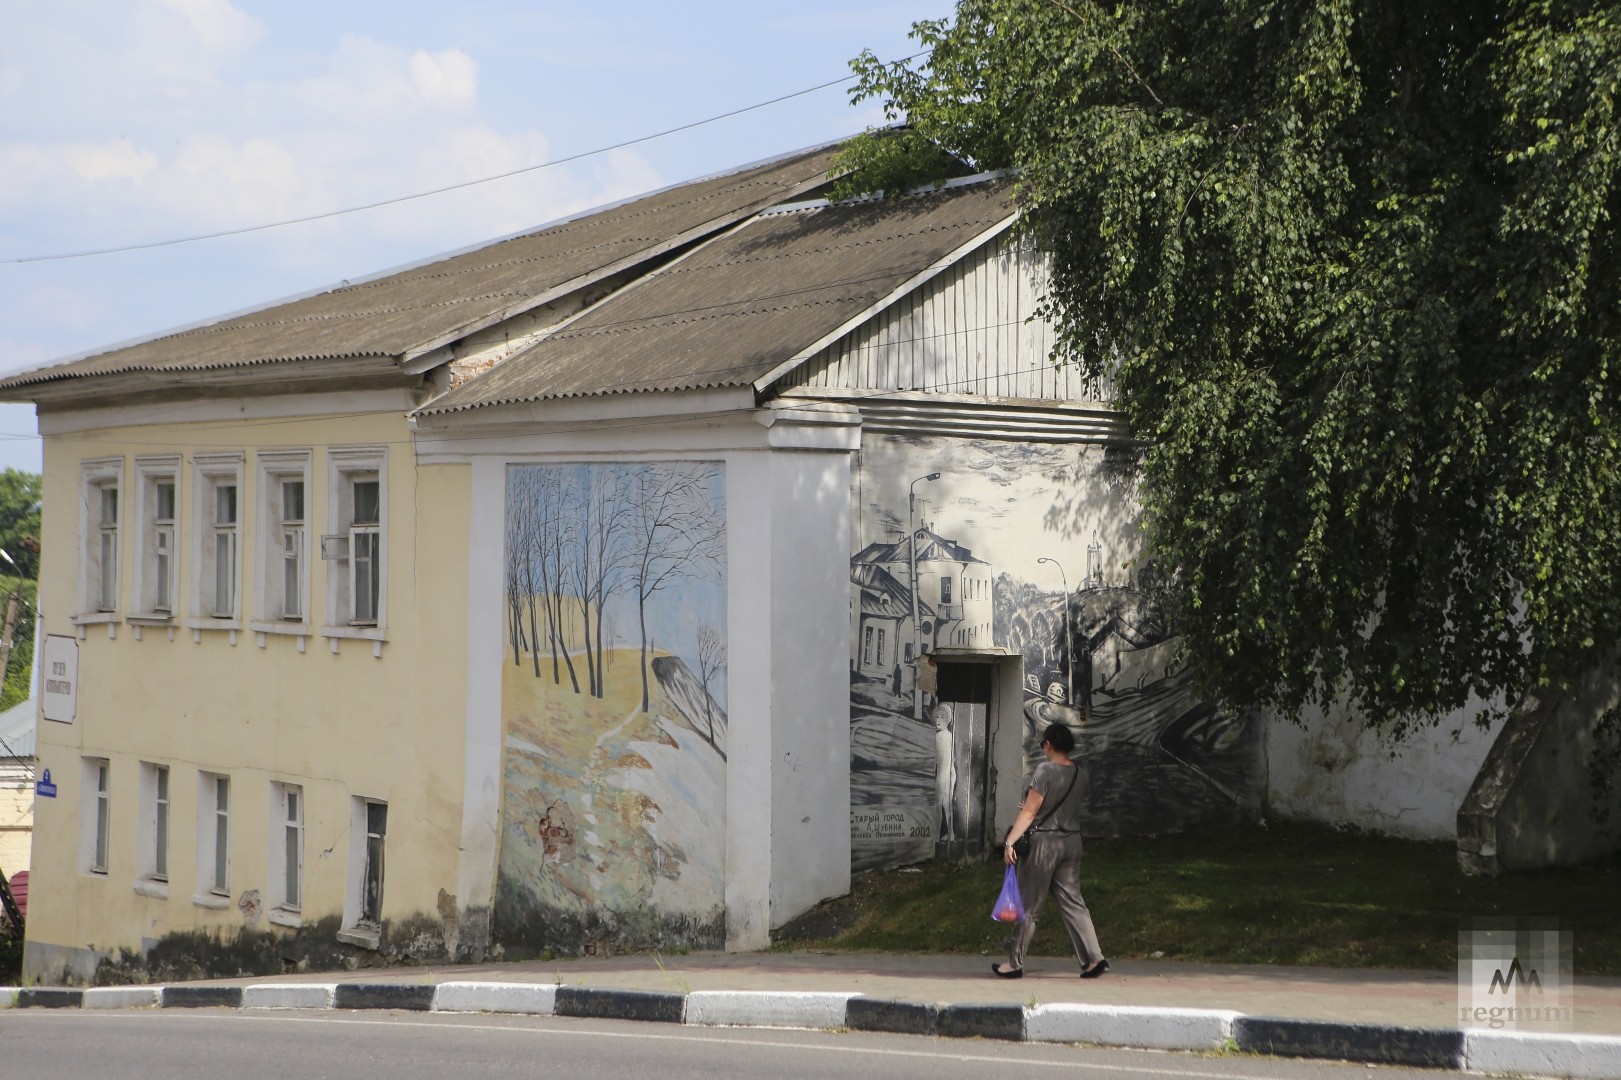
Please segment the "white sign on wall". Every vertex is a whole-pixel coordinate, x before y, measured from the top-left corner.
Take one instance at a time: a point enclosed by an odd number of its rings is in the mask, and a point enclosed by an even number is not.
[[[78,668],[78,641],[74,636],[46,635],[42,657],[41,680],[44,719],[64,723],[71,723],[75,720]]]

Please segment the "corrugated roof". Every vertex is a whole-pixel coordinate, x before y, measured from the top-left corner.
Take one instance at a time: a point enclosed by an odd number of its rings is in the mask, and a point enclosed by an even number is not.
[[[557,398],[635,392],[748,386],[1013,214],[1011,181],[997,179],[884,200],[818,205],[763,214],[624,289],[531,347],[419,410],[431,414]]]
[[[65,379],[125,372],[206,370],[294,360],[381,356],[403,357],[458,337],[533,306],[567,286],[569,291],[670,247],[671,241],[697,238],[808,189],[827,176],[835,146],[807,150],[726,175],[685,184],[444,259],[204,326],[1,379],[0,393]]]

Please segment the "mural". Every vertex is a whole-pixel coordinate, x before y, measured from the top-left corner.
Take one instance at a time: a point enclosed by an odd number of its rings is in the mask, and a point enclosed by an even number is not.
[[[852,856],[855,871],[945,855],[969,854],[995,840],[990,809],[990,666],[950,663],[953,654],[1004,655],[1020,659],[1023,723],[1000,728],[1020,732],[1027,771],[1040,760],[1040,732],[1054,720],[1070,724],[1091,778],[1088,831],[1095,835],[1148,834],[1254,815],[1264,795],[1264,751],[1258,723],[1226,715],[1195,699],[1178,662],[1178,640],[1152,598],[1151,565],[1142,564],[1128,471],[1114,467],[1105,448],[897,436],[867,436],[854,477],[854,518],[858,548],[851,558]]]
[[[726,739],[725,508],[722,468],[708,463],[509,465],[507,476],[505,594],[506,661],[503,665],[503,808],[494,933],[510,952],[555,948],[574,951],[586,944],[717,947],[724,945],[724,848]]]

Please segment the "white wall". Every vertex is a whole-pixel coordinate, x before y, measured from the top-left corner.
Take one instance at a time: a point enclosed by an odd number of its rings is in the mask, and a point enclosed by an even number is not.
[[[1268,812],[1278,817],[1349,826],[1410,839],[1455,840],[1457,812],[1497,734],[1497,726],[1483,731],[1472,722],[1476,709],[1451,715],[1434,727],[1418,732],[1394,746],[1367,729],[1360,716],[1342,707],[1309,713],[1302,725],[1275,718],[1267,724]]]
[[[823,899],[848,892],[850,878],[848,667],[850,458],[847,454],[776,453],[771,460],[773,533],[772,677],[772,836],[770,924],[775,929]]]

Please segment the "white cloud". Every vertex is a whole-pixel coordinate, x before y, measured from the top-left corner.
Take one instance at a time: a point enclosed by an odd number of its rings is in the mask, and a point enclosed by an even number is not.
[[[426,103],[446,111],[458,111],[472,107],[476,98],[478,79],[478,64],[460,49],[449,49],[438,53],[430,53],[420,50],[412,54],[409,60],[410,78],[420,96]]]
[[[139,185],[159,166],[157,155],[149,150],[137,149],[127,138],[99,144],[63,144],[58,151],[61,157],[79,177],[91,183],[108,180],[123,181]],[[37,161],[49,155],[36,155]]]
[[[204,48],[213,53],[240,51],[249,47],[262,38],[265,32],[264,26],[252,17],[234,7],[226,0],[161,0],[164,6],[182,15]]]

